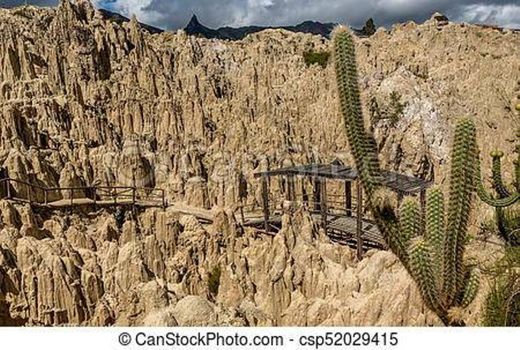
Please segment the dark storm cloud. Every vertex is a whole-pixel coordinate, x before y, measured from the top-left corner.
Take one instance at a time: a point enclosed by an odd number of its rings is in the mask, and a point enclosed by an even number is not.
[[[379,25],[389,26],[394,23],[412,20],[421,22],[430,17],[434,11],[445,13],[451,20],[495,24],[502,26],[520,28],[520,0],[330,0],[326,1],[306,0],[93,0],[96,5],[114,10],[128,16],[135,14],[141,21],[164,28],[173,29],[184,27],[194,12],[204,24],[213,27],[228,25],[234,26],[251,25],[278,25],[293,24],[310,19],[325,22],[336,22],[345,23],[355,26],[361,26],[367,18],[373,17]],[[0,7],[23,3],[23,0],[0,0]],[[30,0],[29,3],[43,5],[56,4],[57,0]]]

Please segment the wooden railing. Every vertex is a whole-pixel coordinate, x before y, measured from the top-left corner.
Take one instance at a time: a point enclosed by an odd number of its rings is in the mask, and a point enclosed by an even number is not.
[[[65,205],[64,201],[70,201],[70,206],[82,204],[80,200],[86,200],[86,203],[116,205],[142,205],[159,206],[165,208],[167,205],[164,189],[144,188],[125,186],[100,186],[66,187],[45,187],[16,179],[8,178],[0,180],[0,188],[3,192],[1,198],[32,204],[37,204],[46,206],[60,202]]]

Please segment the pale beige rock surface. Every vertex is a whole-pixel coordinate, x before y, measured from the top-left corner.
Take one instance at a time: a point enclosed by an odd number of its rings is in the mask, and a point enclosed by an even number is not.
[[[22,8],[0,11],[0,164],[8,170],[9,176],[48,187],[99,184],[134,184],[166,188],[168,199],[208,208],[215,206],[232,211],[238,199],[238,176],[242,172],[248,184],[247,205],[259,207],[259,184],[252,173],[281,165],[351,159],[337,108],[333,67],[306,66],[302,54],[308,50],[329,50],[330,41],[316,36],[268,30],[233,43],[189,37],[181,32],[151,35],[141,30],[135,20],[122,26],[102,19],[89,3],[64,1],[55,9]],[[357,264],[350,249],[330,244],[303,213],[284,218],[284,229],[275,239],[237,231],[224,211],[212,227],[204,227],[192,217],[176,215],[170,211],[147,210],[132,221],[130,213],[121,224],[108,212],[65,214],[38,213],[0,201],[0,322],[7,324],[48,325],[153,325],[196,324],[202,321],[185,313],[193,306],[217,325],[438,325],[437,317],[426,310],[410,277],[392,254],[374,251]],[[476,121],[483,156],[498,147],[506,151],[505,177],[510,180],[515,131],[520,125],[519,116],[512,108],[520,102],[520,33],[431,20],[421,25],[406,23],[387,31],[380,29],[372,38],[356,40],[364,104],[386,167],[446,184],[450,141],[456,117],[467,116]],[[218,295],[211,295],[207,284],[208,274],[217,265],[223,267]],[[471,311],[470,324],[477,324],[483,291]],[[474,248],[482,254],[498,256],[491,246]],[[27,188],[15,185],[15,194],[26,196]],[[387,119],[401,109],[394,125]],[[472,228],[476,228],[481,215],[476,215]],[[489,157],[483,157],[484,166],[489,169]],[[478,214],[490,210],[479,205]],[[64,195],[53,194],[51,201]]]
[[[1,324],[16,324],[15,320],[27,325],[179,325],[190,326],[213,325],[439,325],[440,321],[423,305],[416,286],[395,256],[388,252],[370,251],[362,262],[356,262],[351,249],[324,241],[309,223],[310,218],[303,212],[298,212],[290,219],[286,219],[282,232],[274,238],[255,236],[250,228],[240,236],[226,214],[221,213],[216,224],[205,229],[185,215],[179,223],[169,211],[151,209],[139,215],[135,221],[127,221],[121,229],[114,225],[112,214],[101,211],[94,222],[77,214],[67,217],[68,223],[60,223],[62,217],[43,218],[37,215],[36,226],[47,228],[50,238],[22,237],[19,233],[20,224],[3,228],[0,235],[2,288],[0,294],[3,307]],[[216,265],[221,267],[218,291],[215,296],[208,285],[209,273]],[[121,239],[109,241],[101,234],[108,226]],[[121,230],[136,231],[133,241],[124,242]],[[23,209],[2,204],[2,215]]]

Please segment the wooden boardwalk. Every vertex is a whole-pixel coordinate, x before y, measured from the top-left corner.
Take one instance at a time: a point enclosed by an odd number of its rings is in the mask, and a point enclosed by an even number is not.
[[[169,204],[166,200],[164,190],[118,186],[80,187],[72,188],[45,188],[14,179],[4,179],[0,181],[1,198],[17,202],[29,204],[33,206],[50,210],[60,210],[81,207],[87,208],[92,206],[107,207],[116,207],[167,208],[176,213],[193,216],[205,223],[210,223],[214,222],[216,211],[195,207],[180,203]],[[332,242],[353,247],[357,247],[356,230],[359,220],[354,216],[329,214],[326,220],[326,231]],[[264,214],[262,210],[245,212],[243,219],[237,218],[240,225],[257,228],[259,232],[274,234],[280,229],[282,221],[281,211],[271,213],[268,220],[269,230],[264,229],[266,223]],[[386,249],[386,245],[375,224],[363,218],[361,229],[362,246],[364,250],[373,249]],[[310,215],[315,223],[323,223],[323,213],[314,212]],[[56,197],[56,192],[66,198],[50,201],[51,193]],[[78,195],[89,193],[90,198]]]
[[[117,206],[158,207],[166,208],[167,204],[164,189],[131,187],[129,186],[100,186],[78,187],[45,187],[14,179],[7,178],[0,181],[1,198],[29,204],[38,207],[45,207],[51,209],[63,209],[75,207],[98,206],[104,207]]]
[[[355,216],[334,216],[330,215],[327,220],[327,234],[332,241],[343,245],[347,245],[356,249],[357,243],[356,235],[357,219]],[[365,219],[362,220],[361,235],[363,243],[363,248],[365,251],[369,249],[387,249],[386,243],[379,230],[375,224]],[[245,226],[263,227],[264,223],[264,219],[261,212],[254,215],[245,215]],[[270,214],[268,223],[272,227],[280,227],[282,220],[281,214]],[[318,224],[322,223],[322,218],[321,214],[313,213],[311,216],[314,222]]]
[[[60,209],[61,208],[65,208],[73,206],[87,206],[94,205],[102,207],[117,206],[128,206],[135,205],[141,207],[158,207],[162,206],[156,201],[136,200],[134,204],[132,199],[106,200],[95,200],[88,198],[74,198],[72,201],[68,199],[64,199],[47,203],[46,206],[50,208]]]
[[[336,160],[329,164],[311,163],[261,171],[254,174],[261,182],[264,225],[266,232],[271,225],[273,191],[269,189],[274,178],[278,179],[280,193],[285,201],[302,203],[322,218],[315,218],[321,222],[321,226],[333,240],[347,244],[356,241],[357,256],[360,260],[367,247],[385,248],[384,240],[377,228],[365,214],[363,188],[356,168],[343,164],[340,160]],[[425,202],[426,190],[432,183],[426,180],[382,169],[377,179],[379,185],[396,193],[399,202],[405,196],[418,196],[421,207],[421,215],[425,214]],[[335,183],[335,191],[331,192],[327,188],[330,182]]]
[[[357,222],[357,218],[353,216],[343,216],[339,217],[335,217],[327,223],[327,231],[330,238],[334,241],[355,247],[357,241],[355,237]],[[386,243],[379,230],[375,224],[363,218],[362,222],[361,233],[361,237],[363,241],[363,247],[366,251],[371,248],[386,249]],[[317,216],[316,220],[321,220],[321,216]]]

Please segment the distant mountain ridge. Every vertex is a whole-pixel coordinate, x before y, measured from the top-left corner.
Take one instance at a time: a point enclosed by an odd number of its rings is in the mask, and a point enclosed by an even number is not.
[[[333,29],[338,24],[334,23],[323,23],[312,21],[306,21],[294,26],[265,27],[261,26],[248,26],[235,28],[226,26],[216,29],[209,28],[200,23],[196,15],[193,15],[190,21],[184,30],[187,34],[201,36],[209,39],[240,40],[249,34],[255,33],[267,29],[283,29],[294,32],[299,32],[320,35],[328,38]]]
[[[102,15],[103,19],[115,22],[119,24],[125,23],[130,21],[130,19],[118,13],[114,12],[104,9],[100,8],[99,11]],[[152,34],[156,34],[164,32],[164,30],[150,25],[139,22],[142,28],[146,30]]]
[[[337,23],[323,23],[315,21],[305,21],[299,24],[292,26],[247,26],[234,28],[227,26],[216,29],[212,29],[201,24],[197,16],[193,15],[184,30],[189,35],[198,36],[210,39],[233,40],[241,40],[250,34],[259,32],[268,29],[283,29],[293,32],[308,33],[322,36],[328,38]],[[118,13],[103,9],[99,9],[104,19],[120,24],[131,21],[130,19]],[[357,36],[370,36],[375,30],[373,22],[370,18],[362,29],[351,28]],[[164,32],[165,30],[140,22],[141,27],[152,34],[156,34]]]

